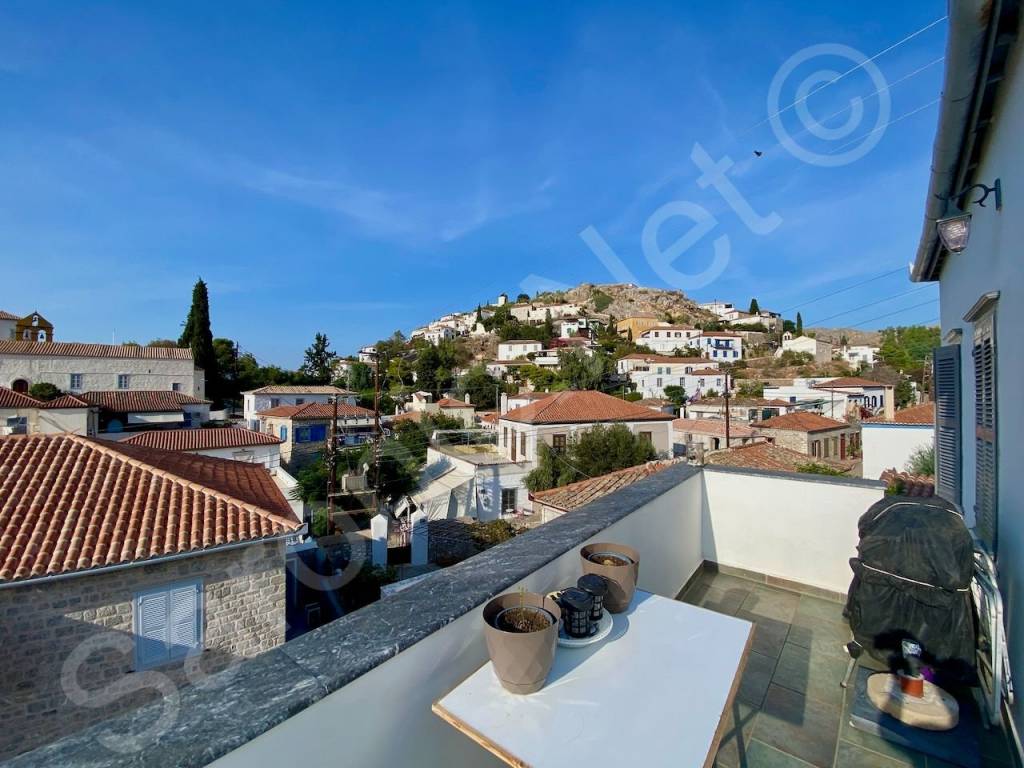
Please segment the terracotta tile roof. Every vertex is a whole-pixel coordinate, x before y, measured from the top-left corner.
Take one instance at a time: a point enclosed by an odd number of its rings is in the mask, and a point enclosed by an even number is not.
[[[673,431],[701,434],[719,437],[725,437],[725,420],[708,418],[704,419],[693,419],[677,418],[672,423]],[[734,421],[730,422],[730,438],[746,438],[755,436],[759,433],[745,424]]]
[[[260,465],[119,444],[69,435],[32,435],[0,438],[0,581],[22,580],[156,558],[291,532],[301,527],[269,473]]]
[[[353,395],[357,393],[352,391],[329,385],[270,385],[248,391],[243,394],[299,394]]]
[[[502,418],[511,421],[533,424],[616,422],[647,421],[667,421],[673,419],[673,415],[660,412],[596,391],[563,391],[546,398],[507,412]]]
[[[671,401],[664,398],[642,398],[642,399],[634,401],[637,405],[648,407],[664,407],[672,404]]]
[[[408,421],[417,423],[422,421],[425,412],[421,411],[408,411],[395,415],[392,420],[392,423],[404,422]]]
[[[0,310],[0,320],[14,320],[16,321],[21,319],[21,317],[6,311]]]
[[[812,386],[818,389],[833,389],[863,387],[885,387],[892,385],[887,385],[882,382],[874,381],[859,377],[838,377]]]
[[[184,393],[165,390],[112,390],[110,391],[90,391],[82,394],[78,397],[88,403],[116,413],[170,412],[181,411],[183,405],[203,405],[211,402]]]
[[[477,415],[481,421],[490,424],[496,424],[499,417],[498,411],[493,411],[479,412],[478,410]]]
[[[452,409],[467,408],[476,409],[473,405],[460,400],[449,398],[443,398],[436,402],[438,406],[443,409]]]
[[[275,436],[243,428],[223,427],[215,428],[154,430],[137,433],[122,441],[122,444],[137,445],[173,451],[188,451],[243,447],[262,445],[279,445],[282,441]]]
[[[513,395],[509,395],[507,399],[511,400],[515,399],[533,401],[539,400],[550,396],[555,393],[547,392],[541,392],[533,391],[531,392],[521,392]]]
[[[675,357],[667,355],[636,353],[631,353],[618,359],[625,360],[632,360],[647,361],[657,363],[693,364],[712,365],[707,359],[702,357]]]
[[[819,414],[803,411],[805,412],[795,412],[781,415],[759,422],[758,427],[766,429],[773,429],[803,432],[813,432],[847,427],[851,426],[844,422],[825,417]]]
[[[902,425],[929,425],[935,423],[935,404],[930,402],[912,406],[896,411],[893,419],[887,420],[884,415],[877,416],[864,419],[864,423],[884,423]]]
[[[258,412],[258,416],[285,418],[293,420],[325,420],[330,421],[334,416],[334,405],[330,403],[308,403],[301,405],[284,405]],[[338,402],[337,407],[337,414],[339,418],[367,417],[372,419],[374,411],[361,407]]]
[[[798,467],[814,464],[826,465],[842,471],[848,471],[846,467],[839,466],[821,458],[814,457],[767,442],[758,442],[706,454],[706,464],[794,472],[798,472]]]
[[[21,393],[17,393],[7,388],[0,387],[0,408],[36,408],[49,409],[60,408],[64,409],[71,408],[88,408],[89,404],[77,397],[69,394],[62,395],[50,401],[43,401]]]
[[[882,472],[880,479],[890,487],[895,489],[898,495],[917,497],[930,497],[934,495],[934,478],[926,476],[913,475],[909,473],[897,471],[894,467]]]
[[[711,368],[705,368],[701,369],[695,369],[687,375],[702,376],[712,376],[717,375],[719,376],[724,375],[724,371],[719,369]]]
[[[90,404],[80,397],[70,394],[64,394],[50,401],[44,402],[43,407],[49,409],[63,409],[86,408],[90,407]]]
[[[13,408],[39,408],[43,407],[43,402],[24,394],[15,392],[10,389],[0,387],[0,408],[10,409]]]
[[[565,511],[571,511],[658,472],[679,462],[675,461],[653,461],[600,476],[576,482],[568,485],[530,494],[531,499],[544,505]]]
[[[742,334],[731,332],[719,332],[705,331],[700,334],[704,337],[715,338],[742,338]]]
[[[131,345],[117,345],[65,342],[0,341],[0,354],[16,354],[42,356],[75,357],[91,357],[141,359],[192,360],[192,353],[189,348],[147,347]]]

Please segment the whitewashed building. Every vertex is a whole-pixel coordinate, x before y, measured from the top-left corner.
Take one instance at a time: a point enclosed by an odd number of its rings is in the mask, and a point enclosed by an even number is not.
[[[735,362],[743,359],[743,338],[741,334],[728,332],[702,332],[695,340],[696,346],[700,348],[704,357],[721,362]]]
[[[249,428],[258,431],[261,425],[257,413],[281,406],[290,405],[303,405],[309,403],[328,403],[335,395],[341,404],[356,405],[357,393],[329,385],[268,385],[257,389],[243,392],[243,418]]]
[[[864,365],[870,367],[874,367],[879,352],[879,348],[866,345],[855,345],[853,346],[845,346],[839,349],[836,353],[837,358],[842,360],[854,368]]]
[[[832,360],[833,350],[831,343],[806,336],[791,337],[787,333],[783,338],[782,345],[775,353],[775,357],[781,357],[784,352],[788,351],[807,354],[811,355],[815,362],[828,362]]]
[[[98,411],[83,400],[72,395],[64,395],[50,401],[42,401],[6,388],[0,388],[0,435],[23,434],[51,434],[68,433],[87,436],[95,435],[98,431]]]
[[[25,394],[33,384],[44,382],[52,384],[64,392],[75,393],[104,390],[171,391],[201,398],[205,397],[205,377],[203,371],[195,366],[191,349],[61,342],[0,341],[0,385]]]
[[[509,340],[498,343],[498,359],[504,361],[514,360],[526,358],[528,355],[538,353],[542,350],[544,345],[541,341],[531,340]]]
[[[651,328],[641,332],[635,342],[639,345],[646,347],[656,353],[663,354],[669,354],[675,351],[698,346],[699,342],[695,341],[702,335],[699,329],[683,326],[664,325]]]
[[[907,463],[916,451],[934,446],[935,404],[929,402],[897,410],[891,419],[881,415],[861,421],[861,436],[863,448],[863,476],[875,480],[887,469],[905,470]]]

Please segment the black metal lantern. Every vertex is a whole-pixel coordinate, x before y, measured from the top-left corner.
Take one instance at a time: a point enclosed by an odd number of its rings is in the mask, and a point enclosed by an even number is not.
[[[585,574],[578,579],[577,587],[588,593],[593,598],[593,605],[591,613],[591,619],[594,623],[600,621],[603,616],[603,607],[604,599],[608,591],[608,584],[606,580],[603,576],[596,574]]]
[[[593,606],[593,597],[584,590],[577,588],[570,588],[563,591],[559,600],[565,632],[568,636],[576,638],[585,638],[591,635],[591,614]]]

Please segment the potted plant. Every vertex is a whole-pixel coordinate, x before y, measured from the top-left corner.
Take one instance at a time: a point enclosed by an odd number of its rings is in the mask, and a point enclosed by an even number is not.
[[[604,607],[613,613],[621,613],[627,609],[634,595],[639,571],[639,553],[634,549],[625,545],[612,543],[594,543],[585,546],[580,550],[583,574],[596,574],[604,577],[608,582],[608,592],[604,599]]]
[[[518,694],[532,693],[543,687],[553,662],[557,642],[560,610],[556,603],[543,595],[524,591],[497,596],[484,606],[485,636],[489,655],[499,681],[506,690]]]

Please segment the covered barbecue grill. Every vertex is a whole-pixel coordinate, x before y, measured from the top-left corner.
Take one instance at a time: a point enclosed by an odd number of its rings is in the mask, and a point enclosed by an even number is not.
[[[971,592],[974,569],[973,540],[964,520],[953,505],[940,498],[887,497],[873,505],[859,520],[858,556],[849,561],[854,573],[845,610],[857,644],[893,671],[907,671],[904,640],[921,646],[920,660],[949,683],[975,684],[975,624]]]

